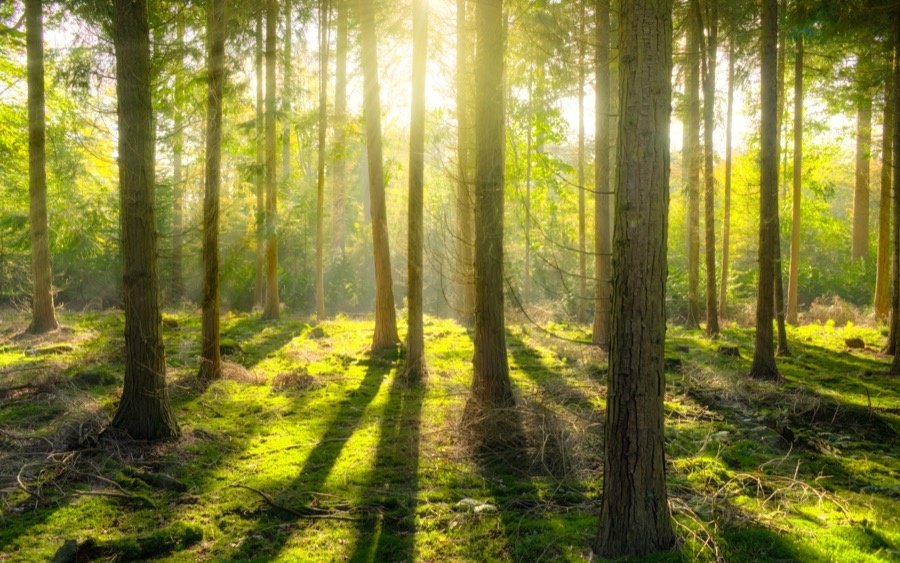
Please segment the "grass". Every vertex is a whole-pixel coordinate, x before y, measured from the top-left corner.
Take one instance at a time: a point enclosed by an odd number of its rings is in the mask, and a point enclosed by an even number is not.
[[[367,353],[372,323],[342,318],[320,324],[301,317],[268,324],[254,316],[228,315],[222,321],[230,361],[245,366],[203,392],[193,383],[198,363],[198,316],[176,311],[163,317],[171,396],[183,437],[176,443],[111,445],[96,434],[113,413],[121,385],[123,320],[117,313],[63,314],[64,331],[43,338],[17,337],[27,323],[25,318],[7,311],[0,316],[0,552],[2,561],[50,560],[59,549],[79,547],[81,556],[155,557],[162,560],[445,561],[582,561],[590,558],[590,543],[597,526],[601,477],[606,362],[602,354],[587,346],[552,338],[530,326],[513,326],[508,329],[509,358],[529,448],[523,463],[505,466],[473,459],[458,431],[471,375],[472,341],[466,329],[449,320],[426,320],[428,377],[423,386],[406,386],[397,376],[403,352],[373,357]],[[783,383],[747,381],[753,333],[730,326],[716,342],[677,327],[669,330],[666,404],[669,495],[681,546],[652,560],[783,561],[787,560],[890,561],[900,558],[900,488],[897,435],[900,424],[900,394],[896,379],[883,375],[888,359],[877,352],[885,337],[875,329],[811,325],[790,330],[793,356],[779,359]],[[556,324],[547,328],[575,340],[588,337],[583,327]],[[862,337],[866,350],[845,350],[844,338]],[[738,345],[741,358],[720,355],[719,345]],[[16,481],[21,479],[34,494],[25,493]]]

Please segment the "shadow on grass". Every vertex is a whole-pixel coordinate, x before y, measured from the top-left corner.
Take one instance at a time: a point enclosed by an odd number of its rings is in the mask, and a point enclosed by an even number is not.
[[[262,320],[257,316],[248,316],[240,319],[223,330],[222,335],[222,340],[232,340],[240,347],[240,351],[234,359],[249,369],[255,366],[273,353],[287,345],[304,330],[311,326],[307,323],[299,320],[287,319],[274,323]],[[263,332],[263,337],[256,341],[254,337]]]

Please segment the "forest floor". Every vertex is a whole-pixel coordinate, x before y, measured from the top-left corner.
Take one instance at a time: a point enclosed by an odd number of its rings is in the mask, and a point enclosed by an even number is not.
[[[28,319],[9,310],[0,316],[0,561],[160,558],[175,561],[254,559],[318,561],[588,561],[591,542],[598,524],[606,359],[595,348],[547,336],[546,330],[577,341],[588,338],[583,328],[567,325],[513,326],[508,329],[509,359],[521,407],[515,413],[528,437],[529,448],[515,465],[472,455],[459,430],[471,376],[472,341],[466,329],[449,320],[426,320],[428,377],[421,386],[406,386],[397,375],[403,352],[374,357],[367,353],[373,323],[343,318],[321,324],[292,316],[271,324],[252,316],[223,317],[224,346],[230,366],[224,379],[204,391],[195,383],[200,321],[195,313],[166,313],[164,323],[171,397],[182,435],[180,441],[153,445],[116,441],[98,434],[113,414],[122,383],[123,318],[119,313],[63,313],[64,330],[45,337],[21,336]],[[679,550],[653,560],[802,561],[897,561],[900,557],[900,381],[884,375],[889,359],[878,352],[886,339],[880,330],[829,323],[790,329],[793,356],[779,359],[783,383],[748,381],[752,331],[731,327],[716,342],[680,328],[670,328],[667,343],[666,431],[670,504],[681,543]],[[848,350],[846,338],[861,338],[866,348]],[[720,346],[736,346],[740,356],[723,355]]]

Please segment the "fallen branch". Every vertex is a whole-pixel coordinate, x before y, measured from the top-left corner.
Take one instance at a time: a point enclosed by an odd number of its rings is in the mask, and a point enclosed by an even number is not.
[[[335,514],[319,509],[305,508],[306,511],[297,510],[277,503],[268,495],[264,492],[255,488],[241,484],[234,484],[229,487],[246,489],[258,495],[270,506],[288,513],[299,518],[312,519],[326,519],[348,521],[360,521],[360,518]],[[315,512],[315,510],[321,510],[321,512]]]

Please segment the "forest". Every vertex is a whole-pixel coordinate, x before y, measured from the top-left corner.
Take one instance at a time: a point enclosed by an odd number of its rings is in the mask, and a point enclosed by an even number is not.
[[[900,0],[1,0],[0,5],[0,562],[27,561],[830,561],[900,561],[900,96]]]

